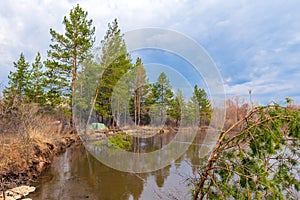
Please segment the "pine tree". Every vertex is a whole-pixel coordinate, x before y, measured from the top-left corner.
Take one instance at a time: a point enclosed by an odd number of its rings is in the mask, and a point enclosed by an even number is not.
[[[52,61],[48,59],[44,64],[46,68],[43,79],[43,89],[45,90],[45,94],[46,104],[50,109],[52,109],[63,106],[64,104],[68,103],[68,95],[67,91],[68,91],[69,82],[66,76],[66,75],[61,69],[60,65],[56,62]]]
[[[42,72],[43,65],[41,61],[41,56],[39,52],[38,52],[34,62],[32,65],[29,76],[29,81],[27,89],[27,95],[31,102],[38,103],[42,106],[45,102],[44,93],[42,85],[43,75],[43,70]]]
[[[183,116],[184,118],[185,125],[187,125],[198,126],[199,118],[199,104],[195,95],[192,96],[192,97],[188,99],[187,103],[187,107],[186,111]]]
[[[92,25],[92,20],[87,20],[87,12],[82,9],[78,4],[77,6],[70,11],[69,20],[65,15],[63,22],[65,29],[65,34],[60,34],[50,28],[51,39],[52,43],[48,52],[49,59],[45,64],[47,68],[47,72],[46,75],[48,79],[48,85],[50,84],[48,91],[48,99],[51,103],[52,106],[56,106],[62,103],[63,99],[69,98],[68,102],[71,107],[71,123],[74,128],[74,118],[75,118],[73,110],[75,106],[72,97],[72,93],[75,92],[76,86],[77,75],[80,65],[85,59],[91,55],[90,51],[95,40],[94,35],[95,29]]]
[[[9,80],[8,85],[3,92],[4,96],[4,100],[5,104],[9,107],[13,107],[17,104],[25,100],[28,93],[29,72],[29,68],[30,66],[28,62],[26,61],[23,53],[22,52],[18,61],[13,63],[16,70],[15,72],[10,71],[8,78]]]
[[[175,98],[172,102],[172,105],[169,112],[171,117],[175,120],[175,125],[178,126],[181,119],[182,118],[183,118],[185,107],[186,106],[185,103],[184,97],[181,90],[179,88],[178,90]]]
[[[146,75],[146,71],[143,65],[141,58],[137,58],[132,71],[132,76],[130,80],[131,89],[130,94],[131,92],[131,96],[129,104],[129,111],[130,115],[133,120],[135,125],[144,125],[149,123],[149,118],[148,113],[149,109],[147,107],[147,101],[146,103],[149,93],[149,87],[148,80]]]
[[[174,94],[173,94],[171,85],[169,80],[164,72],[162,72],[159,76],[157,82],[153,85],[152,90],[154,98],[155,103],[159,106],[160,110],[160,123],[162,123],[164,113],[169,114],[171,114],[169,112],[171,108]]]
[[[198,173],[192,181],[195,183],[193,190],[193,199],[278,199],[299,199],[300,182],[299,177],[300,156],[299,152],[300,144],[300,114],[299,109],[292,108],[288,106],[283,106],[275,103],[271,105],[255,107],[237,122],[225,130],[220,132],[218,140],[207,156],[202,159],[198,166]]]
[[[108,23],[108,29],[104,38],[105,39],[101,41],[102,47],[101,65],[105,67],[105,71],[104,71],[99,79],[100,81],[98,85],[99,87],[97,97],[97,102],[95,106],[96,111],[98,115],[101,120],[100,121],[104,122],[109,126],[114,126],[115,124],[111,108],[112,94],[115,87],[117,83],[125,73],[129,71],[132,67],[131,61],[129,57],[123,36],[118,26],[117,18],[111,23],[113,24]]]
[[[142,111],[144,111],[146,110],[142,108],[144,103],[144,99],[147,92],[145,85],[147,82],[146,72],[142,62],[141,58],[137,58],[136,63],[134,69],[134,75],[135,73],[134,82],[134,105],[135,121],[136,125],[141,125]]]
[[[123,127],[129,125],[129,122],[133,122],[128,120],[129,118],[128,111],[129,113],[130,105],[130,99],[133,88],[133,85],[134,75],[133,71],[131,71],[127,73],[118,81],[113,90],[112,97],[112,104],[111,102],[113,116],[115,117],[117,125]]]
[[[198,103],[200,115],[200,119],[202,123],[200,124],[206,124],[210,122],[212,109],[206,93],[204,89],[198,88],[198,87],[196,84],[194,87],[194,91],[193,95]]]

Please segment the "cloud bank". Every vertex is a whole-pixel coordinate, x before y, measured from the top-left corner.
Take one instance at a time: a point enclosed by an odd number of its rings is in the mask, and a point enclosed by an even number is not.
[[[216,64],[221,73],[226,91],[228,96],[240,95],[247,98],[248,90],[252,90],[254,100],[260,103],[267,103],[272,100],[280,102],[286,97],[290,97],[300,103],[300,89],[298,88],[300,73],[300,14],[298,10],[300,1],[285,1],[281,0],[267,1],[250,0],[225,2],[220,0],[197,1],[189,0],[179,1],[175,0],[165,1],[156,0],[128,1],[107,0],[103,1],[93,0],[80,1],[22,0],[0,1],[0,81],[7,84],[7,76],[13,68],[13,61],[17,60],[22,51],[25,55],[26,59],[31,62],[39,50],[45,60],[50,38],[49,29],[52,28],[63,33],[62,19],[78,3],[89,13],[89,17],[93,19],[96,27],[96,37],[98,46],[107,28],[107,23],[112,21],[116,17],[119,21],[122,32],[140,28],[151,27],[165,28],[177,31],[190,37],[205,48]]]

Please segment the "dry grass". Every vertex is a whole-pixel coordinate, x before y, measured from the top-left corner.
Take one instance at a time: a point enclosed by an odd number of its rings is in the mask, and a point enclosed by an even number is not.
[[[8,143],[4,143],[1,139],[0,159],[1,157],[0,170],[1,175],[2,175],[8,172],[21,171],[26,165],[26,159],[24,159],[24,149],[22,144],[21,141],[15,141]]]
[[[54,140],[61,136],[61,124],[58,124],[54,121],[56,121],[53,117],[47,116],[45,117],[43,117],[39,118],[38,123],[37,122],[36,126],[31,126],[29,129],[29,135],[31,139],[31,140],[35,140],[39,141],[43,143],[50,143]]]
[[[20,107],[16,113],[10,113],[5,116],[0,118],[0,176],[4,177],[7,187],[10,187],[8,182],[17,182],[23,180],[14,180],[17,179],[30,179],[37,176],[41,172],[40,163],[50,163],[53,156],[55,154],[62,149],[62,146],[67,146],[67,142],[71,142],[63,138],[71,137],[75,139],[75,136],[71,136],[67,133],[62,131],[62,123],[58,123],[56,116],[51,115],[39,114],[38,109],[35,105],[25,105]]]
[[[64,136],[58,132],[58,128],[56,124],[52,123],[52,118],[46,117],[39,118],[36,122],[36,124],[31,124],[29,127],[21,128],[28,133],[29,138],[26,138],[26,134],[10,132],[3,134],[2,132],[0,139],[0,174],[4,174],[8,172],[17,172],[29,169],[27,168],[36,160],[36,156],[37,151],[44,152],[49,148],[47,144],[53,144],[59,139]]]

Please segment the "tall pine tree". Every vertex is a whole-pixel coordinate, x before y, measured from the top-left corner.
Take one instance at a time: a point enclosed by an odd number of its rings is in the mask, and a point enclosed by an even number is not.
[[[95,107],[97,113],[100,121],[105,123],[106,125],[110,127],[115,125],[111,106],[112,98],[112,94],[117,83],[122,77],[126,72],[132,68],[131,60],[130,60],[124,40],[118,25],[117,18],[113,22],[108,24],[108,29],[104,38],[101,42],[102,46],[101,64],[105,69],[100,78],[99,77],[99,82],[96,96],[97,100]]]
[[[78,4],[77,6],[70,11],[69,18],[65,16],[63,22],[66,31],[62,34],[58,33],[52,29],[50,29],[51,39],[52,43],[48,52],[49,59],[46,63],[47,71],[48,85],[51,85],[48,89],[48,98],[54,98],[47,100],[56,102],[51,104],[55,106],[61,103],[62,99],[58,96],[69,98],[68,102],[71,107],[71,121],[72,127],[74,127],[75,111],[74,113],[75,104],[71,94],[75,92],[77,75],[80,65],[85,59],[91,55],[90,52],[95,40],[94,33],[96,28],[92,26],[92,20],[87,19],[87,12],[82,9]]]
[[[147,92],[146,88],[147,89],[145,84],[147,83],[146,71],[140,58],[137,58],[134,70],[135,75],[134,82],[134,99],[135,121],[136,125],[141,125],[142,111],[146,109],[144,109],[142,108],[144,103],[144,99]]]

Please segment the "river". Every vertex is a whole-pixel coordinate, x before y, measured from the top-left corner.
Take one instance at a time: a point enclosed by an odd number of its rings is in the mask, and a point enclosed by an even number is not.
[[[190,188],[193,186],[188,186],[189,181],[188,177],[194,177],[197,173],[197,167],[201,162],[200,155],[204,133],[198,133],[186,152],[179,158],[166,167],[153,172],[136,174],[119,171],[106,166],[93,157],[86,149],[83,145],[74,147],[67,149],[65,153],[55,158],[52,163],[39,178],[36,184],[37,188],[36,192],[28,196],[33,199],[57,200],[62,199],[66,200],[70,199],[96,199],[113,200],[120,199],[124,200],[131,199],[191,199]],[[165,134],[156,136],[157,141],[166,141],[166,143],[173,138],[171,134]],[[149,146],[149,142],[154,139],[141,141],[141,146],[145,147]]]

